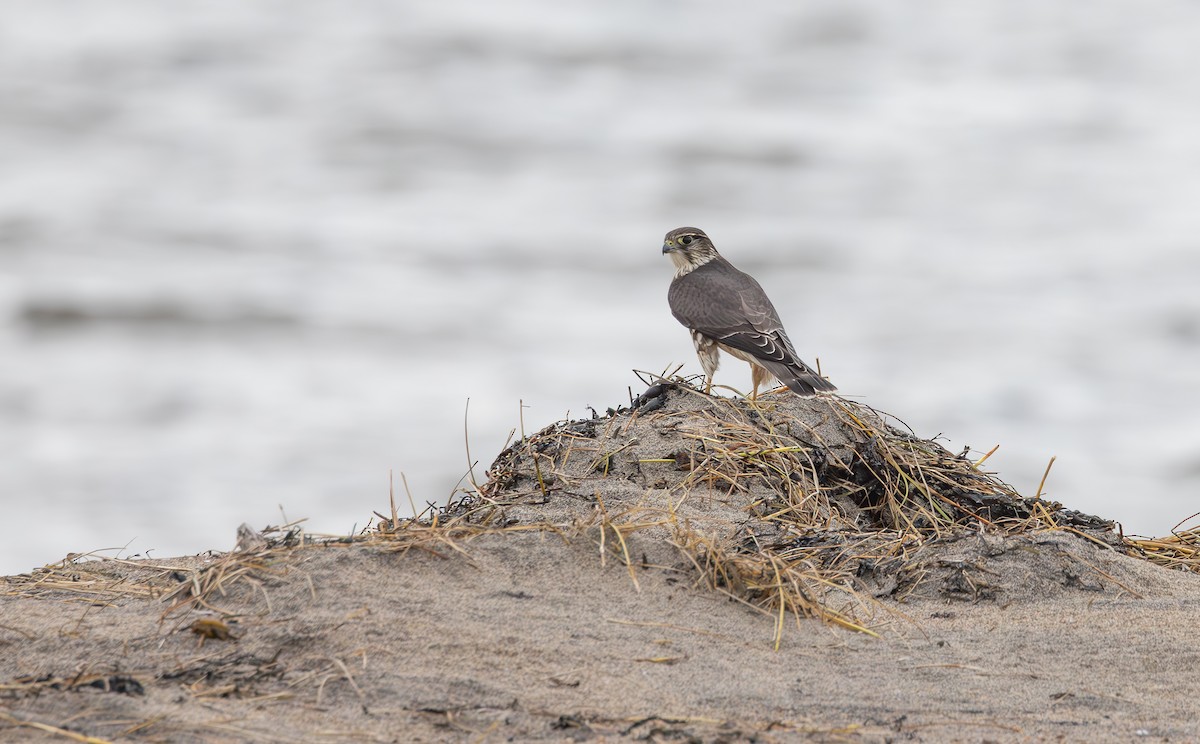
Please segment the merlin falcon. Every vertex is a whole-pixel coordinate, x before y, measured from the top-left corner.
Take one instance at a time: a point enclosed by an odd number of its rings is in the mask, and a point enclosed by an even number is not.
[[[665,235],[662,252],[670,257],[676,269],[668,294],[669,305],[675,318],[690,330],[700,363],[706,376],[705,392],[709,394],[721,350],[752,365],[753,400],[760,386],[774,377],[800,396],[811,396],[818,392],[833,391],[837,388],[798,358],[776,310],[760,285],[754,278],[738,270],[718,253],[713,243],[701,229],[681,226]]]

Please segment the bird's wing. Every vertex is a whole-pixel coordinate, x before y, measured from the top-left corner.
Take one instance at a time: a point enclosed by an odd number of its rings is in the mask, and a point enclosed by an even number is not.
[[[676,279],[670,287],[668,299],[673,314],[686,327],[731,348],[745,353],[756,360],[778,379],[798,394],[808,395],[816,391],[833,391],[837,388],[798,358],[775,309],[758,282],[721,259],[716,259]]]
[[[684,326],[761,360],[788,365],[797,363],[796,354],[784,330],[777,312],[758,282],[723,260],[715,260],[675,280],[671,286],[668,299],[673,314]]]

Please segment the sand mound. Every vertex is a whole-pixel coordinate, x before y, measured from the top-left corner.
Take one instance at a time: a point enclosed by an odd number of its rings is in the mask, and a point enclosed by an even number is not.
[[[1119,594],[1154,582],[1157,570],[1122,559],[1127,547],[1109,522],[1038,498],[1027,499],[970,460],[890,423],[869,407],[836,397],[801,398],[785,392],[755,401],[709,397],[680,381],[661,381],[632,402],[631,406],[589,419],[557,423],[507,448],[489,469],[487,482],[441,515],[462,525],[543,527],[578,533],[593,527],[622,561],[644,565],[693,565],[710,585],[760,606],[823,618],[848,627],[866,628],[881,599],[907,601],[918,597],[1013,601],[1052,596],[1064,590]]]
[[[769,396],[755,403],[705,397],[678,380],[654,385],[628,408],[548,427],[505,450],[488,471],[488,479],[448,506],[411,521],[386,518],[360,536],[317,539],[292,526],[239,534],[239,551],[155,562],[78,557],[0,582],[0,740],[91,741],[614,741],[1169,740],[1200,739],[1195,713],[1195,608],[1200,602],[1200,577],[1154,564],[1196,568],[1196,531],[1154,540],[1125,539],[1108,522],[1019,494],[976,464],[888,423],[869,408],[839,399]]]

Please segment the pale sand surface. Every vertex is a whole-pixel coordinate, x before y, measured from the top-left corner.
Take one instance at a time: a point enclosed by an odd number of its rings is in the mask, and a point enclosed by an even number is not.
[[[994,602],[919,600],[900,607],[912,622],[883,616],[880,640],[810,620],[789,624],[779,651],[772,650],[773,622],[761,612],[697,587],[673,570],[639,569],[640,593],[615,561],[602,568],[594,545],[540,534],[482,537],[468,545],[469,555],[390,554],[366,546],[299,549],[279,558],[256,586],[243,582],[212,603],[239,616],[232,641],[204,641],[186,629],[191,616],[159,622],[165,605],[152,598],[89,602],[77,594],[0,598],[0,680],[53,679],[67,689],[7,690],[0,695],[0,737],[7,741],[63,740],[60,735],[13,727],[12,720],[35,721],[114,741],[240,741],[647,740],[880,741],[1198,741],[1200,579],[1113,554],[1144,596],[1065,590],[1058,596]],[[79,674],[90,680],[134,678],[144,694],[67,686]],[[93,570],[139,574],[118,564],[92,565]]]
[[[879,596],[864,600],[858,616],[878,637],[788,615],[777,651],[775,616],[706,584],[666,529],[635,529],[625,536],[633,570],[621,563],[611,535],[577,520],[597,505],[577,495],[603,493],[611,514],[626,490],[647,502],[648,487],[614,467],[583,488],[566,465],[552,475],[560,486],[505,512],[504,530],[446,542],[378,537],[355,543],[268,548],[220,557],[143,561],[83,561],[0,581],[0,741],[240,741],[1174,741],[1200,741],[1200,576],[1163,568],[1064,530],[1034,530],[1015,535],[954,534],[914,553],[902,571],[922,576],[900,594],[886,577],[864,577],[861,588]],[[697,501],[697,523],[716,534],[750,491]],[[233,637],[202,640],[191,628],[201,618],[222,619]],[[182,586],[225,577],[189,606],[176,606]],[[646,473],[651,481],[683,477],[674,467]],[[526,530],[540,513],[560,531]],[[507,487],[522,494],[523,475]]]

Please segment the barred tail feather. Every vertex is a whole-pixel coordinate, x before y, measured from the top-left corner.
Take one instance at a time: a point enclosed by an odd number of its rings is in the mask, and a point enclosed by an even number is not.
[[[782,383],[797,394],[804,396],[811,396],[819,392],[831,392],[837,390],[836,386],[805,365],[801,364],[786,365],[782,363],[765,362],[764,366]]]

